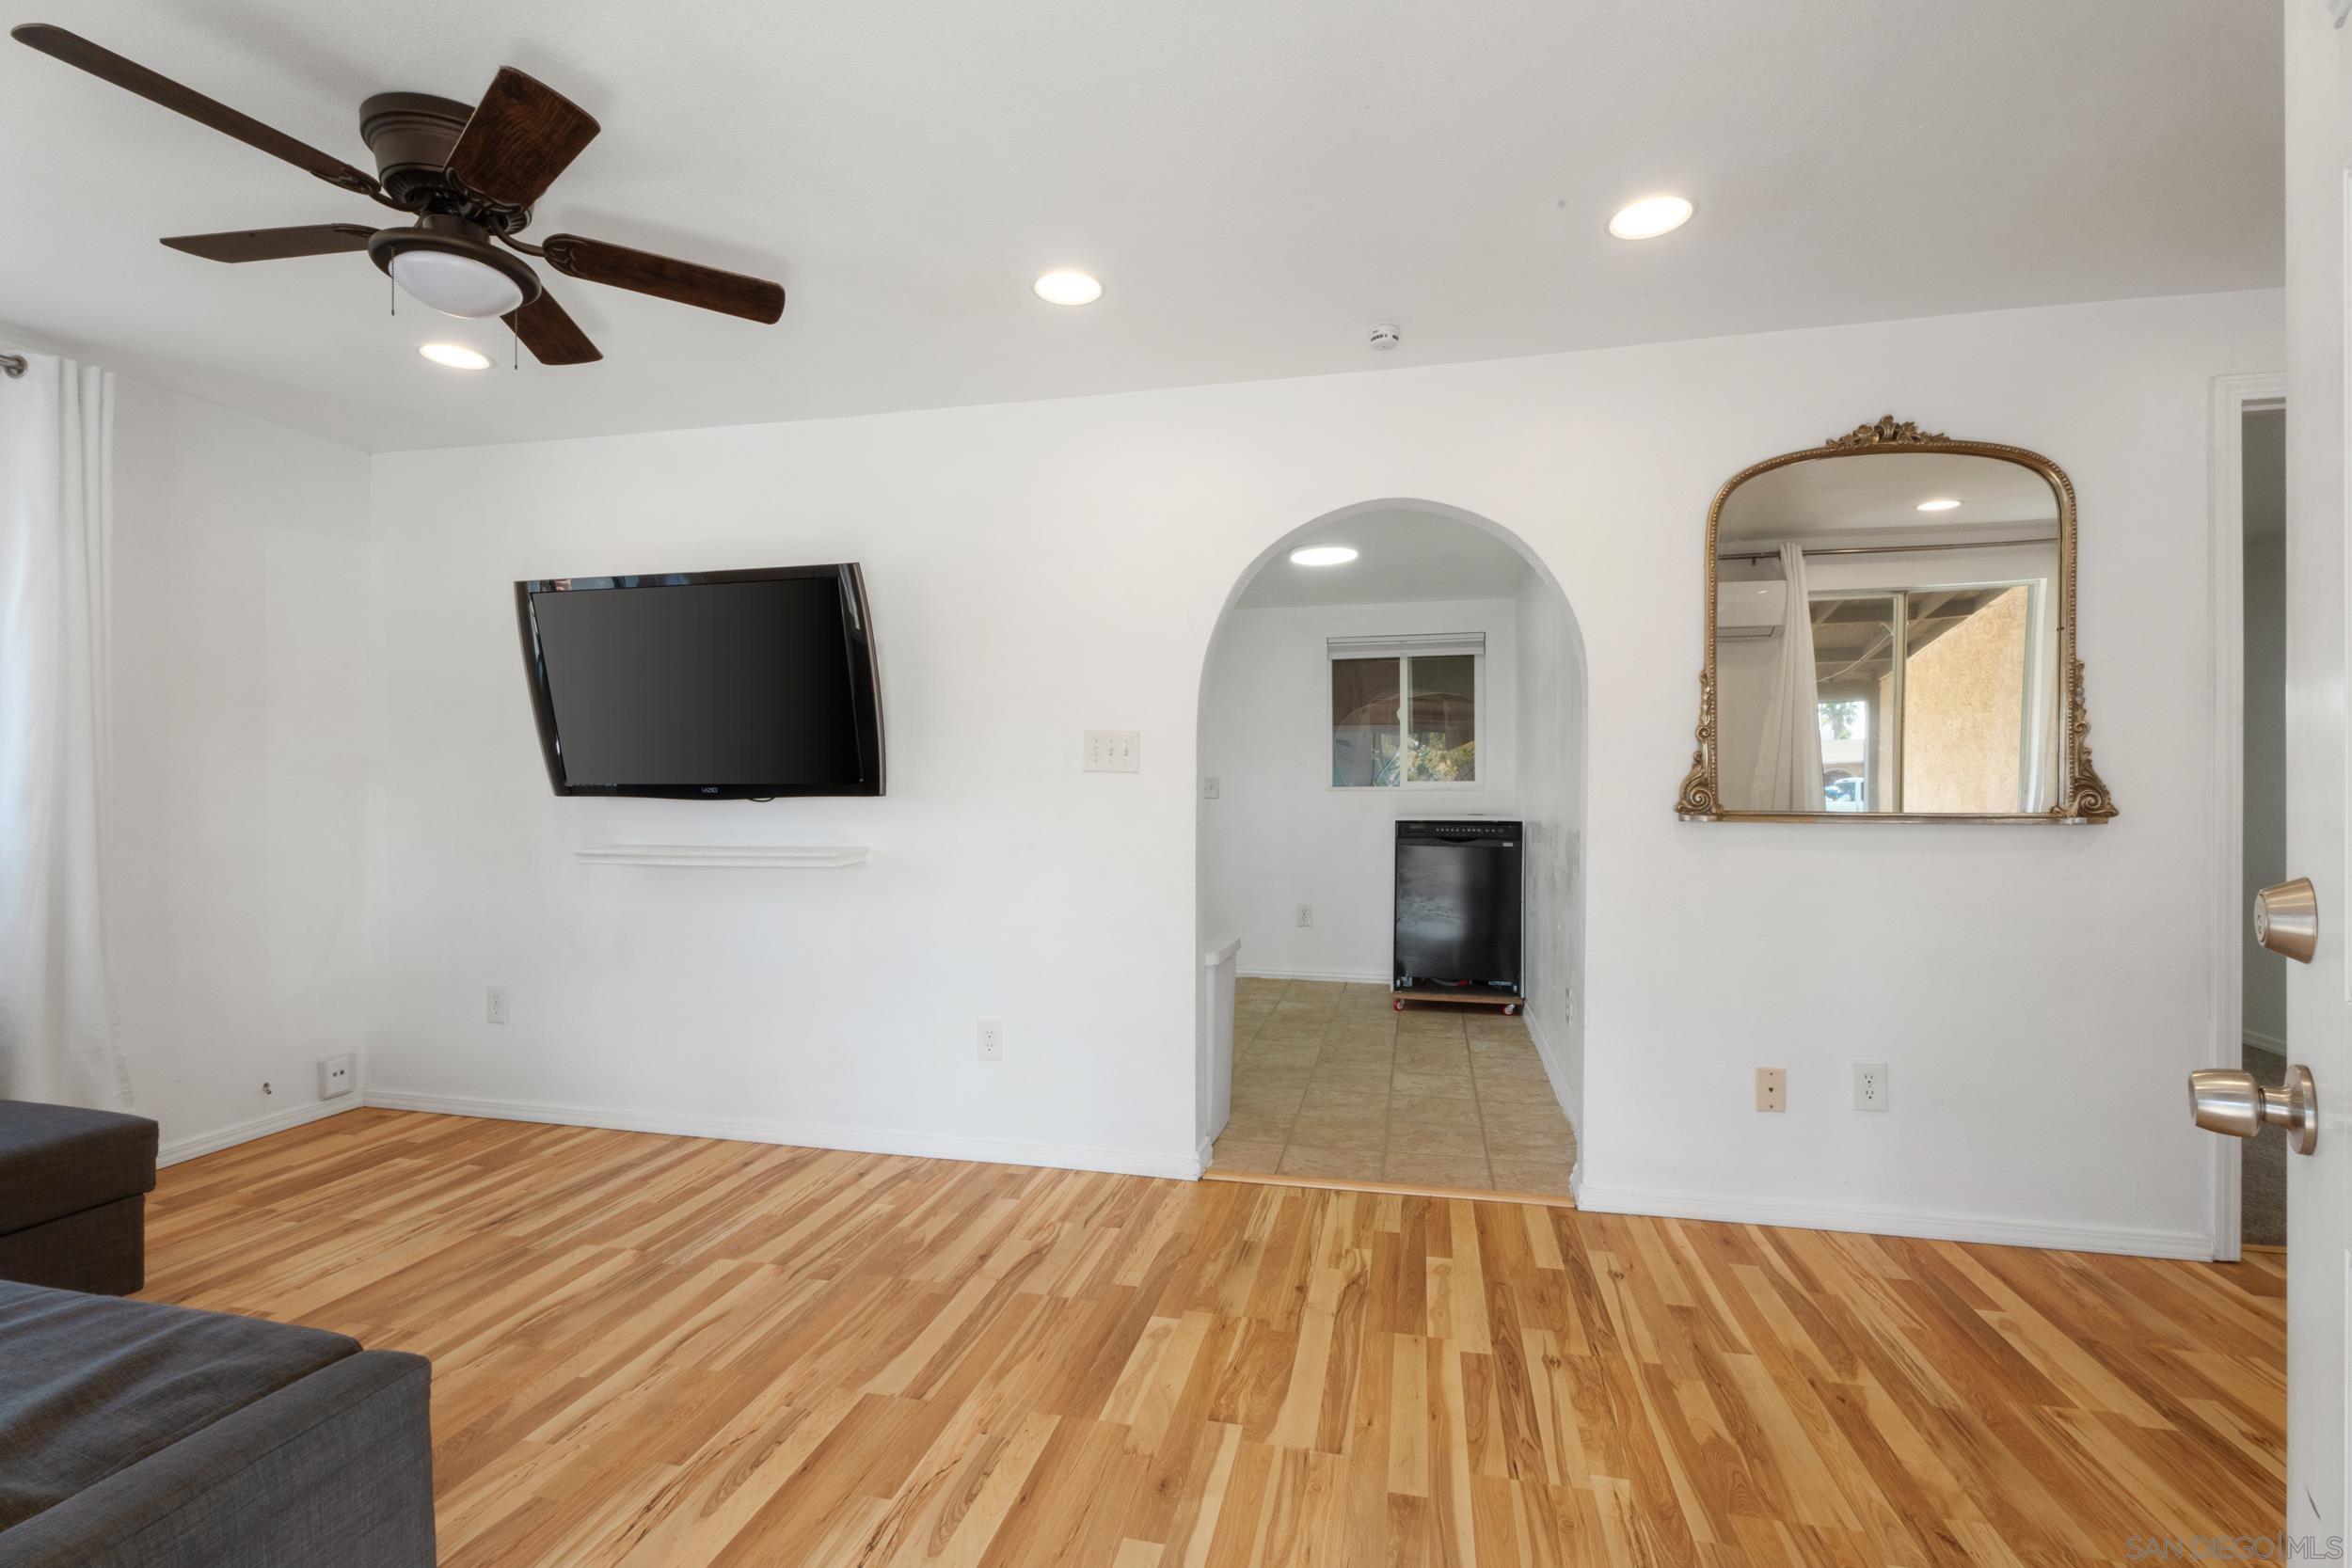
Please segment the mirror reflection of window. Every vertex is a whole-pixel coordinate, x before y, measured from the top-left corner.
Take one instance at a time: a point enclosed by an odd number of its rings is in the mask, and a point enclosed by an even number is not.
[[[1857,699],[1824,701],[1819,705],[1824,753],[1823,795],[1825,810],[1836,812],[1863,812],[1870,809],[1868,753],[1869,744],[1868,705]]]
[[[1717,760],[1722,801],[1727,810],[1788,813],[1946,815],[2042,814],[2055,800],[2058,769],[2058,517],[2057,494],[2034,468],[1973,454],[1881,451],[1797,461],[1743,482],[1724,501],[1717,538]],[[1810,745],[1819,735],[1820,790],[1810,786]],[[1806,745],[1793,750],[1787,736],[1801,725]],[[1775,759],[1801,758],[1794,779]]]
[[[1879,737],[1893,731],[1874,721],[1881,715],[1891,715],[1888,676],[1893,665],[1896,600],[1888,594],[1811,594],[1817,703],[1821,721],[1824,810],[1839,812],[1892,811],[1891,762]]]

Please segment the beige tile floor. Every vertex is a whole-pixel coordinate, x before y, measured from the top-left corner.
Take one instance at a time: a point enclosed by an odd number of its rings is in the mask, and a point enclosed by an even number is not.
[[[1562,1112],[1523,1022],[1490,1009],[1421,1006],[1394,1012],[1386,987],[1245,978],[1237,983],[1232,1117],[1213,1148],[1212,1165],[1234,1170],[1565,1195],[1575,1157],[1575,1133]]]

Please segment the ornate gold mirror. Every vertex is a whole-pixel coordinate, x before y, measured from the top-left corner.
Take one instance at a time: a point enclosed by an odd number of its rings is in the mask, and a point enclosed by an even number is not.
[[[2072,483],[2053,462],[2030,451],[1928,434],[1889,416],[1816,447],[1751,466],[1722,487],[1708,516],[1705,570],[1707,631],[1697,751],[1676,807],[1684,819],[2099,822],[2117,810],[2092,767],[2074,627],[2076,538]]]

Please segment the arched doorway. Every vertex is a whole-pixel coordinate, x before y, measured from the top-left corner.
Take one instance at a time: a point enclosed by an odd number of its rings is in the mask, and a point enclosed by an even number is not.
[[[1572,1180],[1581,1095],[1586,673],[1581,634],[1559,583],[1520,538],[1493,520],[1436,501],[1403,499],[1361,502],[1313,518],[1268,546],[1233,584],[1203,659],[1200,705],[1196,910],[1203,976],[1199,1072],[1201,1142],[1212,1171],[1419,1186],[1566,1194]],[[1454,907],[1474,908],[1484,966],[1511,974],[1446,975],[1398,1010],[1392,991],[1399,837],[1414,841],[1414,824],[1443,824],[1491,850],[1477,864],[1511,863],[1513,875],[1483,873]],[[1518,941],[1499,933],[1505,905],[1517,912]],[[1441,879],[1470,859],[1438,856]],[[1408,910],[1422,903],[1408,869]]]

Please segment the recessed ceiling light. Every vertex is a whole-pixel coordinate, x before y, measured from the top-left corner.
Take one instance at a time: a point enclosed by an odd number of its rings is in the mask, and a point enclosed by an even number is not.
[[[1073,269],[1057,269],[1044,274],[1036,279],[1032,290],[1041,300],[1057,305],[1077,306],[1090,304],[1098,300],[1103,293],[1102,284],[1093,276]]]
[[[1692,215],[1693,208],[1690,201],[1677,196],[1661,195],[1637,200],[1617,211],[1609,222],[1611,234],[1623,239],[1637,240],[1657,237],[1679,228]]]
[[[1304,566],[1323,566],[1342,564],[1358,559],[1359,551],[1354,547],[1339,545],[1303,546],[1291,552],[1288,559],[1294,563]]]
[[[1936,498],[1918,503],[1916,510],[1920,512],[1932,513],[1948,511],[1958,508],[1962,503],[1959,499],[1947,498]]]
[[[488,368],[491,362],[488,356],[469,347],[445,342],[429,342],[420,346],[418,351],[421,356],[437,364],[454,369],[477,371]]]

